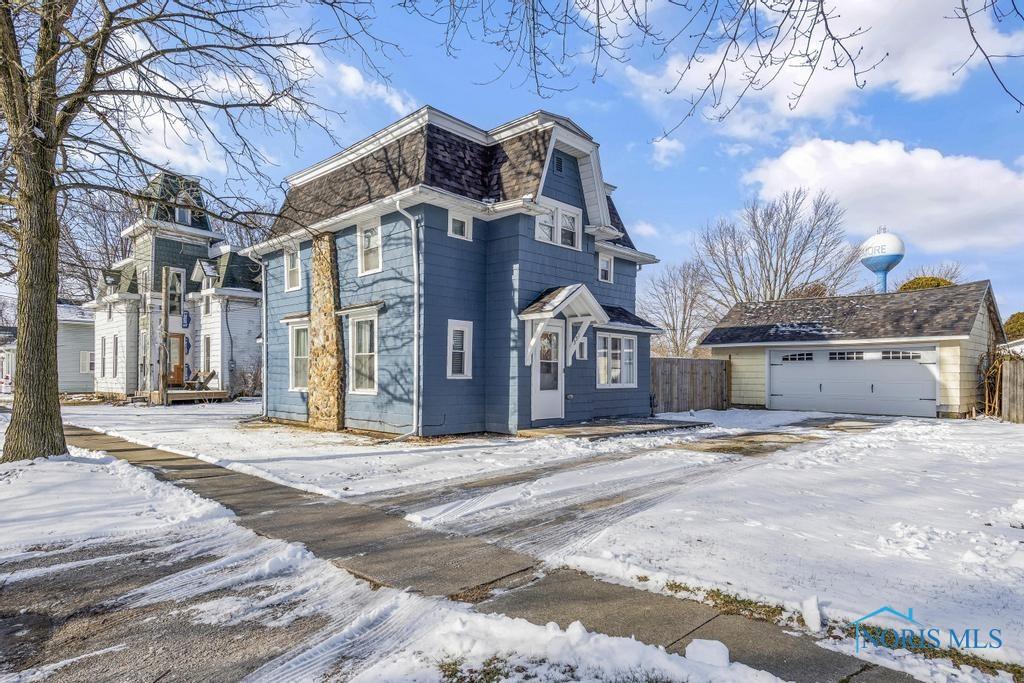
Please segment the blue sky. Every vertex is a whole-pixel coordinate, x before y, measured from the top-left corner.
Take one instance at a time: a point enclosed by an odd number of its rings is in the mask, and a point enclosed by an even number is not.
[[[734,213],[751,196],[769,197],[799,184],[830,191],[848,212],[846,229],[856,243],[883,225],[906,240],[909,254],[894,276],[914,266],[948,260],[960,260],[970,279],[992,279],[1003,316],[1024,308],[1020,260],[1024,246],[1024,120],[979,61],[953,73],[970,51],[967,31],[942,0],[903,0],[896,4],[871,0],[844,0],[844,21],[873,28],[858,41],[868,59],[888,52],[888,58],[867,76],[866,89],[855,88],[849,71],[820,73],[795,112],[785,105],[794,77],[786,73],[768,90],[748,99],[724,124],[692,118],[665,142],[654,142],[685,110],[680,94],[666,95],[665,86],[673,80],[673,52],[659,59],[653,50],[634,50],[630,63],[610,65],[602,78],[592,83],[587,65],[581,63],[574,77],[559,83],[572,89],[546,98],[533,93],[518,71],[494,80],[505,53],[463,36],[456,57],[444,55],[440,29],[394,8],[378,7],[375,32],[401,45],[403,52],[379,63],[391,75],[388,84],[366,74],[359,62],[336,56],[322,62],[316,91],[323,102],[346,113],[334,129],[343,144],[352,143],[427,103],[486,129],[541,107],[571,117],[599,141],[606,180],[617,185],[616,202],[641,249],[655,253],[666,263],[689,258],[691,233],[718,216]],[[261,142],[279,164],[271,173],[281,178],[336,151],[317,131],[308,132],[299,151],[269,135]],[[981,26],[1000,49],[1024,51],[1024,26],[995,28],[988,21]],[[208,177],[216,175],[215,165],[183,147],[172,161]],[[1005,73],[1024,90],[1024,65],[1009,65]]]

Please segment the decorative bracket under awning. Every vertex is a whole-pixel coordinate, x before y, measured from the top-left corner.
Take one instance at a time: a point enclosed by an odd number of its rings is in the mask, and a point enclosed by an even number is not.
[[[525,364],[531,366],[536,347],[549,321],[563,314],[568,322],[567,334],[572,336],[572,327],[576,324],[580,325],[579,331],[574,335],[566,357],[566,367],[571,366],[580,341],[591,324],[606,324],[609,320],[608,314],[586,286],[581,283],[570,285],[548,289],[541,293],[538,298],[521,312],[518,317],[522,320],[535,323],[526,351]]]

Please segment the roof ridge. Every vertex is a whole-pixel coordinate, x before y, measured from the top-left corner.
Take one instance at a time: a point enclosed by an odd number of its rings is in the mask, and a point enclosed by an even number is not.
[[[738,302],[736,305],[778,303],[786,302],[840,299],[850,299],[874,297],[885,297],[895,295],[907,295],[936,290],[958,288],[982,284],[991,285],[991,281],[986,279],[962,283],[956,283],[923,289],[904,291],[899,290],[883,292],[874,292],[859,294],[833,295],[829,296],[780,298]]]

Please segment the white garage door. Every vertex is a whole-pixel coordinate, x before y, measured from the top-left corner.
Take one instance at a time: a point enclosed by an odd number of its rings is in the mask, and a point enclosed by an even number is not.
[[[846,347],[818,349],[791,348],[770,351],[769,384],[769,408],[777,409],[932,417],[936,415],[938,367],[936,347]]]

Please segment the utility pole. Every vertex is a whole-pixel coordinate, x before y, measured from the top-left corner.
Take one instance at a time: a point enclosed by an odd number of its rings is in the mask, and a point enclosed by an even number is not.
[[[159,352],[160,357],[159,368],[159,393],[160,405],[169,405],[168,396],[169,350],[169,290],[170,266],[162,266],[161,316],[161,334]]]

